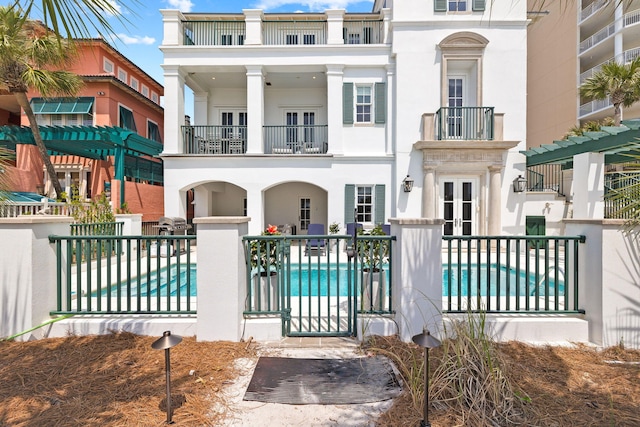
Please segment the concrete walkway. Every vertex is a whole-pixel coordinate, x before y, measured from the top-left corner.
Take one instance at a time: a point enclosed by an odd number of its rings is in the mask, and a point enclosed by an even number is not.
[[[223,426],[334,426],[357,427],[374,426],[376,418],[391,407],[393,400],[364,404],[342,405],[292,405],[247,401],[243,400],[244,394],[250,382],[257,360],[247,359],[240,359],[238,367],[241,373],[236,382],[230,385],[225,391],[229,411],[227,419]],[[260,343],[258,350],[258,356],[272,356],[302,358],[351,358],[364,357],[356,340],[344,338],[286,338],[278,342]]]

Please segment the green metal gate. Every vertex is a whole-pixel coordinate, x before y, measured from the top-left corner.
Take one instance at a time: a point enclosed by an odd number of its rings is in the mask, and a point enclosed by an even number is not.
[[[282,268],[283,280],[281,284],[283,291],[282,310],[283,336],[354,336],[356,332],[357,308],[357,277],[354,260],[345,249],[350,236],[322,235],[315,235],[303,240],[294,236],[283,239],[284,264]]]

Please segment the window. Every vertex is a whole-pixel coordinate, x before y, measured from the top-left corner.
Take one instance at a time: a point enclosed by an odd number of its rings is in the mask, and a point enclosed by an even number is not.
[[[162,142],[159,128],[157,124],[149,120],[147,122],[147,138],[157,142]]]
[[[52,114],[51,117],[51,125],[54,126],[62,126],[63,124],[63,116],[60,114]]]
[[[356,186],[356,199],[355,222],[366,223],[372,223],[373,216],[373,186]]]
[[[343,124],[354,124],[354,108],[355,110],[355,123],[369,123],[384,124],[386,121],[386,83],[380,81],[379,83],[363,85],[356,85],[356,95],[354,100],[354,83],[343,83]]]
[[[153,92],[152,93],[152,98],[151,96],[152,101],[156,103],[157,105],[158,101],[158,97],[157,93]]]
[[[372,86],[356,86],[356,123],[371,123],[372,98]]]
[[[144,96],[148,98],[149,96],[149,89],[146,85],[142,84],[141,87],[141,92]]]
[[[223,35],[225,34],[221,35],[221,45],[230,45],[234,44],[232,42],[233,40],[232,35]]]
[[[300,198],[300,208],[299,212],[300,222],[300,230],[307,230],[309,225],[311,221],[311,203],[310,198]]]
[[[345,224],[355,222],[366,224],[371,226],[385,222],[385,184],[367,185],[346,184],[345,189]]]
[[[137,133],[137,130],[134,119],[133,112],[130,110],[120,105],[119,110],[119,122],[120,120],[119,126],[125,129],[131,130]]]
[[[469,9],[469,3],[471,3],[471,9],[474,11],[485,11],[485,0],[434,0],[434,11],[437,12],[467,12]]]
[[[120,68],[118,70],[118,79],[125,83],[127,82],[127,72],[124,70]]]
[[[138,91],[139,85],[139,83],[137,79],[133,77],[131,77],[130,84],[133,89],[137,91]]]
[[[105,72],[109,74],[113,74],[114,72],[114,63],[109,60],[105,58],[103,61],[103,68]]]
[[[453,12],[463,12],[467,10],[467,1],[465,0],[448,0],[448,11]]]
[[[304,35],[303,36],[303,44],[308,45],[312,45],[316,44],[315,39],[315,35],[313,34],[306,34]]]
[[[289,45],[297,45],[298,43],[298,35],[292,35],[288,34],[290,35],[286,35],[286,44]]]
[[[238,45],[244,45],[244,41],[245,37],[242,33],[241,35],[238,35]]]
[[[82,117],[82,125],[85,126],[93,126],[93,116],[90,114],[83,114]]]

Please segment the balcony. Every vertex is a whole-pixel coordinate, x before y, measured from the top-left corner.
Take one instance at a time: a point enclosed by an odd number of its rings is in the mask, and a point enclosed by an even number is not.
[[[494,115],[494,107],[441,107],[435,114],[435,140],[494,140],[494,135],[495,124]]]
[[[265,154],[325,154],[327,151],[327,125],[290,125],[286,126],[263,126],[264,134]]]
[[[247,130],[246,126],[229,126],[220,125],[216,126],[182,126],[182,133],[184,144],[184,152],[188,154],[209,155],[233,155],[244,154],[246,151],[246,140]]]
[[[263,126],[264,148],[264,154],[285,155],[305,154],[310,155],[326,154],[328,146],[327,139],[327,125],[284,125],[280,126]],[[247,126],[239,126],[208,125],[210,126],[182,126],[182,135],[184,143],[184,153],[194,155],[238,155],[246,153],[247,141]]]
[[[284,19],[280,16],[276,17],[267,14],[264,20],[250,25],[259,25],[260,41],[251,44],[261,44],[266,46],[295,45],[323,45],[340,43],[349,45],[380,44],[384,43],[384,27],[382,19],[362,19],[359,14],[354,16],[346,15],[344,21],[336,23],[342,27],[342,40],[329,41],[328,36],[330,23],[323,19],[323,15],[313,15],[314,19]],[[248,29],[243,15],[229,16],[234,20],[182,20],[183,45],[192,46],[240,46],[245,45]]]

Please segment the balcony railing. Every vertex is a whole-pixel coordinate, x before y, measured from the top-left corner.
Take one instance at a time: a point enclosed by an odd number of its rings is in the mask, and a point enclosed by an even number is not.
[[[435,117],[436,125],[436,140],[494,140],[494,107],[441,107],[436,113]]]
[[[376,21],[372,20],[361,20],[359,21],[345,21],[343,25],[343,36],[344,44],[378,44],[383,43],[384,36],[383,33],[383,22],[379,20]]]
[[[583,9],[582,10],[580,14],[581,22],[583,21],[592,15],[599,10],[608,3],[609,3],[609,0],[597,0],[592,3],[588,6]]]
[[[184,41],[184,45],[203,45],[207,46],[218,45],[243,45],[246,35],[246,26],[244,21],[183,21]]]
[[[207,154],[212,155],[235,154],[244,154],[246,151],[246,144],[247,126],[214,125],[212,126],[182,126],[182,134],[185,147],[184,152],[188,154]]]
[[[261,29],[263,45],[324,45],[328,43],[329,24],[326,20],[316,19],[306,20],[293,18],[289,20],[272,20],[268,18],[259,24]],[[238,16],[233,20],[188,20],[182,21],[183,45],[202,46],[238,46],[246,44],[247,25],[243,16]],[[346,18],[342,24],[343,44],[384,44],[384,28],[383,21],[379,19],[360,19]]]
[[[264,131],[265,153],[268,154],[325,154],[327,151],[327,125],[289,125],[285,126],[263,126]]]
[[[602,29],[592,36],[588,38],[580,43],[579,48],[580,53],[581,53],[601,42],[614,34],[615,30],[615,23],[613,23]]]
[[[293,21],[263,21],[262,25],[263,33],[263,45],[315,45],[327,43],[327,21]]]
[[[609,100],[611,99],[607,98],[602,100],[594,100],[581,105],[579,109],[579,118],[595,112],[609,107],[613,105]]]

